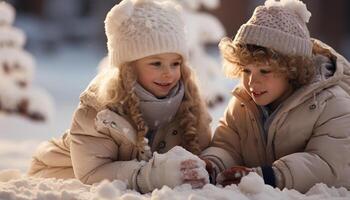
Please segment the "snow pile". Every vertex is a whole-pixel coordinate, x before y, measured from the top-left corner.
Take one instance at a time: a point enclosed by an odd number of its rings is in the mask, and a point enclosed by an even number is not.
[[[31,83],[33,79],[35,66],[35,62],[31,54],[23,50],[26,39],[25,35],[22,30],[11,26],[14,20],[15,12],[14,8],[9,4],[5,2],[0,2],[0,29],[0,113],[4,113],[6,114],[13,113],[20,114],[28,118],[41,121],[50,119],[52,117],[53,107],[51,97],[42,89],[33,87]]]
[[[198,200],[216,199],[227,200],[231,199],[244,200],[272,200],[276,199],[291,200],[345,200],[350,199],[350,192],[343,188],[330,188],[323,184],[316,184],[307,194],[302,194],[294,190],[280,190],[264,184],[261,178],[256,173],[251,173],[247,176],[243,178],[241,184],[226,186],[225,188],[208,184],[201,189],[192,189],[190,185],[186,184],[171,189],[166,186],[159,190],[155,190],[151,193],[145,194],[141,194],[135,191],[127,189],[124,182],[116,180],[111,182],[105,180],[98,184],[90,185],[82,184],[79,180],[73,179],[64,180],[58,179],[43,179],[26,177],[20,174],[20,172],[15,170],[8,170],[4,171],[0,171],[0,199],[14,200],[15,199],[27,200],[31,199],[46,200],[91,199],[95,200],[100,199],[107,199],[114,200],[118,199],[125,200],[129,199],[136,200],[159,200],[163,199],[170,200],[181,200],[185,199]]]

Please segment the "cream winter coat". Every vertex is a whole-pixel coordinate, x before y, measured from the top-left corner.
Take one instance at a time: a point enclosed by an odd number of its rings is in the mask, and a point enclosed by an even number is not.
[[[28,175],[38,177],[74,178],[78,178],[84,183],[91,184],[106,179],[112,180],[117,179],[126,181],[129,188],[136,189],[140,187],[136,183],[136,175],[142,164],[136,160],[137,154],[135,145],[136,141],[136,131],[130,123],[130,120],[126,117],[107,109],[101,110],[96,101],[95,92],[88,89],[81,96],[81,101],[73,116],[73,121],[70,129],[61,138],[42,143],[35,153],[29,170]],[[182,144],[183,131],[179,129],[180,116],[166,126],[159,129],[155,135],[151,148],[152,152],[165,153],[173,147]],[[208,147],[211,137],[210,130],[198,130],[198,137],[201,150]],[[208,116],[208,123],[210,123],[210,117]]]
[[[334,75],[326,79],[323,75],[320,80],[298,90],[281,105],[268,130],[266,142],[262,135],[261,115],[255,103],[242,87],[237,87],[233,92],[233,96],[214,134],[214,138],[209,148],[204,151],[203,157],[210,159],[221,170],[237,165],[251,167],[266,166],[274,166],[281,172],[284,179],[286,188],[294,188],[304,193],[315,184],[321,182],[331,186],[350,188],[350,79],[350,65],[343,57],[331,49],[334,58],[335,70]],[[330,49],[327,45],[318,42],[325,48]]]

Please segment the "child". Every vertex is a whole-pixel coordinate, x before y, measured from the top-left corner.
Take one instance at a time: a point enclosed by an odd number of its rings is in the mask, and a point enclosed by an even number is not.
[[[189,183],[196,187],[200,187],[207,183],[208,178],[204,163],[197,157],[193,159],[180,159],[177,164],[181,167],[181,172],[171,171],[175,161],[168,162],[172,158],[167,156],[166,152],[178,145],[197,155],[208,146],[211,138],[209,124],[211,120],[199,95],[197,87],[192,79],[190,69],[187,65],[188,51],[185,39],[184,25],[177,6],[167,1],[135,0],[123,0],[108,13],[105,22],[108,45],[110,67],[98,74],[80,98],[80,103],[74,115],[71,127],[60,140],[53,140],[43,143],[38,149],[35,154],[28,174],[36,177],[79,178],[83,183],[91,184],[106,179],[112,180],[117,179],[127,181],[128,187],[143,192],[149,192],[164,185],[173,186],[184,183]],[[151,152],[165,153],[165,157],[155,153],[152,158]]]
[[[242,177],[252,171],[256,172],[264,178],[265,183],[280,188],[296,189],[301,192],[305,192],[317,183],[321,182],[330,186],[350,188],[350,86],[350,70],[348,61],[324,43],[310,38],[306,23],[311,15],[307,10],[305,4],[298,0],[282,0],[278,2],[269,0],[264,5],[256,8],[250,20],[245,24],[241,26],[233,41],[224,38],[219,45],[225,59],[230,65],[226,65],[226,74],[232,77],[241,77],[242,83],[233,90],[233,96],[216,130],[210,147],[202,153],[213,181],[219,172],[224,171],[217,176],[216,181],[223,185],[239,183]]]

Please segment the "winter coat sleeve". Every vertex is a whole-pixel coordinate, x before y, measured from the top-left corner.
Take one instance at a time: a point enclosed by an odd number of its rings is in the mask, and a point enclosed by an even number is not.
[[[226,169],[235,165],[241,165],[242,161],[240,154],[241,154],[240,141],[236,124],[234,117],[235,108],[239,103],[234,97],[230,101],[228,106],[225,111],[223,118],[221,118],[217,127],[214,133],[213,139],[209,147],[202,152],[202,157],[210,160],[214,166],[216,173],[220,172]]]
[[[78,108],[74,115],[74,117],[70,132],[72,140],[70,146],[72,163],[75,176],[84,183],[91,184],[106,179],[112,180],[116,179],[124,181],[127,183],[129,188],[136,189],[136,177],[137,172],[141,166],[141,163],[136,160],[131,158],[123,158],[119,155],[123,154],[121,146],[122,144],[124,150],[133,151],[133,145],[124,141],[113,138],[112,134],[117,135],[119,133],[111,133],[111,130],[107,129],[96,129],[96,125],[95,123],[97,112],[90,107],[81,104]]]
[[[350,97],[342,90],[333,90],[332,97],[326,100],[318,106],[323,109],[314,127],[312,135],[306,145],[305,152],[301,152],[295,153],[285,156],[274,162],[274,166],[278,168],[284,177],[285,181],[285,187],[297,189],[302,192],[305,192],[315,184],[321,182],[326,184],[329,186],[345,186],[349,189],[350,171],[350,159],[349,155],[350,151]]]

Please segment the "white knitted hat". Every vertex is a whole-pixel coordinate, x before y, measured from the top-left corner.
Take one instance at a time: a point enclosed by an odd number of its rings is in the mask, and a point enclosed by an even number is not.
[[[123,0],[112,8],[108,13],[105,20],[105,29],[108,41],[107,45],[109,54],[110,64],[111,66],[118,67],[123,63],[132,61],[152,55],[163,53],[177,53],[181,55],[185,61],[188,56],[188,50],[187,43],[185,39],[184,22],[180,11],[180,7],[172,2],[168,1],[144,0]]]
[[[306,56],[311,56],[312,52],[312,44],[306,24],[309,20],[311,14],[307,9],[305,4],[299,0],[282,0],[278,1],[272,0],[267,0],[264,6],[258,6],[255,10],[252,16],[247,23],[243,24],[238,31],[232,43],[252,44],[272,49],[285,55]]]

